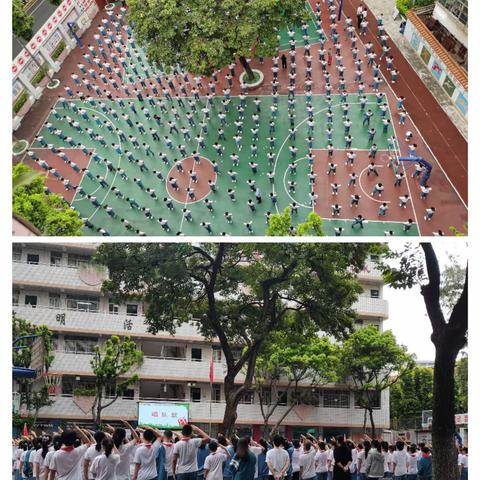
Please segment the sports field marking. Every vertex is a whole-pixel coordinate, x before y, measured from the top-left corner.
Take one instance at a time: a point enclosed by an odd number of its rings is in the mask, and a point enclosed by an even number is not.
[[[362,177],[364,173],[368,170],[368,166],[367,166],[360,172],[359,177],[359,184],[360,188],[366,197],[375,202],[382,203],[391,203],[391,201],[381,200],[374,198],[371,194],[371,192],[367,192],[364,188],[362,184]],[[385,166],[383,165],[376,165],[377,168],[382,168]]]
[[[286,193],[289,198],[298,205],[305,208],[314,210],[314,205],[306,205],[300,202],[296,199],[291,196],[288,188],[286,184],[287,180],[286,179],[287,174],[289,170],[288,167],[285,170],[283,178],[283,184]],[[298,159],[293,163],[297,164],[301,161],[306,160],[307,157],[303,157]],[[277,213],[279,210],[277,204],[276,203],[277,209]]]

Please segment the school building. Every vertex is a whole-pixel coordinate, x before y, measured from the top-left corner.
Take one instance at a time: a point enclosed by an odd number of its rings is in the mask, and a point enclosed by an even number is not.
[[[148,333],[144,320],[142,303],[133,303],[118,305],[102,294],[101,285],[106,276],[106,272],[92,265],[91,259],[96,249],[96,244],[23,243],[13,245],[13,310],[17,316],[37,325],[46,325],[54,334],[52,343],[54,358],[47,377],[53,404],[39,411],[39,423],[51,428],[73,421],[85,425],[91,424],[90,401],[77,393],[94,386],[90,363],[95,345],[101,344],[112,335],[130,336],[144,353],[144,362],[137,372],[140,380],[110,407],[103,411],[103,421],[113,423],[118,419],[137,420],[139,401],[189,403],[190,421],[215,434],[222,420],[225,406],[222,383],[226,370],[222,352],[217,342],[204,339],[193,325],[182,325],[173,336],[167,333],[154,335]],[[312,405],[297,405],[284,420],[281,429],[290,439],[305,431],[326,436],[343,433],[356,437],[362,433],[364,411],[356,405],[355,397],[344,384],[329,384],[313,389],[306,383],[304,388],[311,389]],[[354,307],[358,315],[357,326],[374,323],[380,330],[388,315],[388,303],[383,297],[383,281],[373,256],[358,276],[364,289]],[[261,435],[263,421],[256,393],[245,397],[239,406],[237,425],[242,434],[249,433],[257,438]],[[378,429],[389,428],[389,394],[386,390],[379,398],[373,415]],[[287,408],[286,403],[279,406],[271,419],[272,426]],[[214,378],[211,386],[209,375],[212,356],[214,360]],[[236,380],[242,382],[241,373]],[[107,396],[114,392],[105,392]]]

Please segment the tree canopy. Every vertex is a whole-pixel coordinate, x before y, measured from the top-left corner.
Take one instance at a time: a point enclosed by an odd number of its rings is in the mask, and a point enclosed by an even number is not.
[[[235,421],[238,402],[251,387],[257,358],[269,336],[283,327],[285,320],[293,318],[300,331],[307,325],[314,325],[316,329],[338,338],[351,331],[356,314],[352,307],[361,289],[355,273],[362,269],[369,252],[380,247],[370,244],[252,244],[178,244],[104,244],[98,249],[96,260],[109,268],[109,279],[103,283],[103,292],[120,302],[134,297],[146,302],[146,323],[150,332],[168,331],[173,334],[177,327],[186,322],[192,322],[206,338],[217,337],[224,353],[227,369],[224,385],[227,404],[224,421],[224,430],[229,430]],[[235,385],[235,378],[241,370],[245,370],[245,382],[241,385]],[[234,349],[244,349],[239,359],[234,358]]]
[[[101,423],[101,414],[104,409],[111,405],[124,393],[127,388],[138,380],[138,376],[131,372],[143,363],[143,353],[137,349],[137,344],[128,337],[121,339],[117,336],[113,336],[105,341],[104,347],[96,346],[91,363],[92,369],[95,376],[95,400],[92,407],[92,413],[95,424],[99,427]],[[115,392],[113,398],[109,398],[105,404],[103,400],[106,394],[105,389],[109,388]]]
[[[268,226],[266,233],[269,236],[324,236],[322,228],[322,220],[320,216],[313,212],[309,213],[305,222],[298,224],[295,229],[293,225],[291,212],[289,207],[286,207],[282,213],[275,213],[270,216]]]
[[[12,5],[12,27],[14,34],[26,41],[28,41],[32,38],[33,34],[33,28],[34,20],[33,16],[28,14],[26,11],[24,3],[20,0],[13,0]]]
[[[352,389],[357,395],[357,401],[370,415],[372,436],[375,436],[375,428],[373,416],[373,411],[375,396],[395,384],[402,375],[413,367],[413,357],[407,352],[407,348],[397,344],[395,337],[391,331],[380,332],[375,325],[369,325],[359,329],[348,337],[343,344],[340,357],[342,377],[348,381]]]
[[[188,0],[184,2],[177,2],[173,0],[127,0],[129,11],[129,19],[134,25],[135,37],[145,48],[150,62],[170,67],[180,64],[186,71],[201,75],[209,75],[231,63],[235,57],[262,57],[272,56],[279,47],[278,30],[287,26],[299,25],[306,16],[303,0],[230,0],[214,1]]]
[[[13,212],[31,223],[41,231],[43,235],[54,236],[82,236],[83,223],[76,211],[71,209],[66,201],[59,195],[45,192],[45,176],[34,174],[32,169],[23,163],[20,163],[14,166],[12,179],[14,187],[12,202],[12,208]]]

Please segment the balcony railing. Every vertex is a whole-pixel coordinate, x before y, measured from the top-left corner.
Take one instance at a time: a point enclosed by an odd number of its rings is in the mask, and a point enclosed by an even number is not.
[[[388,318],[388,303],[385,299],[376,298],[360,295],[357,301],[353,304],[353,308],[361,315],[379,317],[384,318]]]

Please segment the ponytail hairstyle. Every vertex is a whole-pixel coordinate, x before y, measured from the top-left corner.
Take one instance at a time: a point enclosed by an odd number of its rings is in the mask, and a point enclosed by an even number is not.
[[[61,448],[62,444],[62,439],[61,435],[58,435],[58,434],[53,437],[53,447],[55,451],[57,451]]]
[[[364,442],[365,458],[365,460],[368,456],[369,450],[370,452],[371,446],[372,446],[370,441],[366,440]]]
[[[112,436],[112,440],[114,444],[117,449],[123,444],[126,437],[126,430],[122,428],[116,428]]]
[[[101,443],[101,446],[103,446],[104,452],[106,457],[108,458],[112,452],[114,444],[113,440],[110,438],[104,438]]]
[[[94,435],[94,438],[96,442],[95,448],[97,452],[100,452],[102,448],[102,441],[103,441],[105,437],[105,433],[101,431],[96,431]]]
[[[49,450],[49,448],[51,441],[51,437],[49,436],[44,436],[42,439],[42,445],[41,443],[42,450],[42,454],[41,452],[42,458],[45,458]]]

